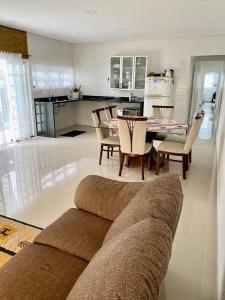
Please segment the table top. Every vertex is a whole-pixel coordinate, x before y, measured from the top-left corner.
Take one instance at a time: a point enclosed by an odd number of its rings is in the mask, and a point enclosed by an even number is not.
[[[173,129],[186,129],[187,127],[187,125],[188,124],[169,119],[160,119],[152,117],[149,117],[147,121],[147,131],[156,132],[164,131],[169,131]],[[118,119],[110,119],[112,120],[102,122],[103,126],[110,129],[114,129],[118,128]]]

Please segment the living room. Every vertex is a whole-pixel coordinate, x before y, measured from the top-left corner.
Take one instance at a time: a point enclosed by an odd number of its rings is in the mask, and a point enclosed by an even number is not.
[[[220,1],[181,1],[175,0],[167,4],[148,0],[134,1],[66,1],[58,4],[48,1],[33,3],[11,1],[2,3],[0,14],[0,184],[0,299],[183,299],[225,299],[225,262],[224,249],[225,205],[223,192],[225,151],[224,146],[225,133],[224,126],[225,94],[224,90],[225,42],[224,3]]]

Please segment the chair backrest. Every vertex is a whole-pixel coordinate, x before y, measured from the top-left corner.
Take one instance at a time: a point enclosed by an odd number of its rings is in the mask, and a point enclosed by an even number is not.
[[[105,119],[105,110],[104,108],[100,108],[92,111],[92,117],[95,129],[96,129],[97,136],[100,143],[102,142],[102,140],[108,136],[109,136],[107,129],[103,128],[102,121],[106,120]]]
[[[153,117],[157,118],[166,119],[170,119],[172,118],[172,114],[174,109],[174,106],[164,106],[158,105],[154,105],[152,106],[153,110]]]
[[[138,155],[143,155],[145,152],[146,131],[147,129],[147,117],[118,116],[119,134],[121,148],[121,152],[124,153]]]
[[[186,139],[186,141],[184,147],[184,152],[188,154],[190,151],[198,135],[204,118],[204,114],[202,113],[197,113],[197,115],[193,118],[191,127]]]
[[[117,118],[117,105],[111,105],[113,106],[109,106],[105,107],[105,109],[106,119],[109,120]]]

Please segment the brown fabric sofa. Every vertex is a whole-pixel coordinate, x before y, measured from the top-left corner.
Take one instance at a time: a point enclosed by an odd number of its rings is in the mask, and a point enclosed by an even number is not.
[[[0,269],[0,299],[5,300],[17,299],[26,300],[34,299],[102,300],[157,299],[163,279],[166,273],[171,254],[172,244],[181,210],[183,197],[180,182],[177,175],[166,175],[146,183],[120,182],[97,176],[88,176],[80,183],[75,194],[75,208],[70,209],[38,235],[33,244],[28,245]]]

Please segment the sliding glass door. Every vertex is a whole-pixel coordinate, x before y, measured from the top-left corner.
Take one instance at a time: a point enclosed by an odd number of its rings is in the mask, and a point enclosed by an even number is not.
[[[22,60],[21,56],[16,54],[0,53],[0,146],[13,142],[34,136],[35,133],[33,115],[33,106],[30,88],[29,72],[28,63]]]

